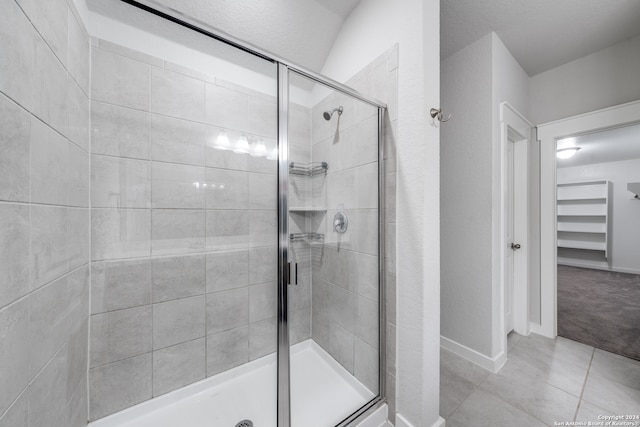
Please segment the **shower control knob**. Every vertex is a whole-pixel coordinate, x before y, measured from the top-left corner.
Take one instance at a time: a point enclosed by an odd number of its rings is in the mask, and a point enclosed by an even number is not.
[[[347,215],[343,212],[342,211],[337,213],[334,217],[334,221],[333,223],[334,229],[337,233],[341,233],[341,234],[346,232],[348,227],[348,219]]]
[[[521,246],[522,245],[518,244],[511,243],[511,248],[512,250],[516,250],[521,248]]]

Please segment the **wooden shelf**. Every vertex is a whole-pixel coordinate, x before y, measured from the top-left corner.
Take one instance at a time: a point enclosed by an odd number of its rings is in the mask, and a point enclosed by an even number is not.
[[[559,248],[564,248],[599,251],[603,251],[606,259],[608,251],[608,235],[609,185],[608,181],[592,181],[588,182],[580,182],[559,184],[557,190],[557,239]]]

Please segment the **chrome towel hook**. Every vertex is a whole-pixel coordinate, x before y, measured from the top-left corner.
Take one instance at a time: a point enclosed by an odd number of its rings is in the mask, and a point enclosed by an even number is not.
[[[430,112],[431,118],[436,119],[441,122],[445,122],[449,121],[452,117],[450,113],[446,119],[443,119],[443,114],[441,109],[439,108],[431,108]]]

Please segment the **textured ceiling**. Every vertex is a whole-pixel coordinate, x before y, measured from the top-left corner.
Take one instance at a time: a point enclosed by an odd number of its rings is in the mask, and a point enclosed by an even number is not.
[[[294,63],[315,71],[321,70],[345,18],[360,0],[271,0],[267,1],[245,0],[196,0],[189,1],[179,0],[156,0],[157,2],[186,14]]]
[[[558,142],[558,148],[564,148],[570,146],[576,146],[581,148],[572,158],[564,160],[558,159],[557,164],[559,168],[611,162],[632,159],[640,159],[640,125],[632,125],[630,126],[622,127],[589,134],[576,137],[573,141],[568,141],[562,140]]]
[[[495,31],[515,58],[530,76],[540,73],[640,34],[640,1],[635,0],[441,0],[441,58],[444,59],[490,32]]]

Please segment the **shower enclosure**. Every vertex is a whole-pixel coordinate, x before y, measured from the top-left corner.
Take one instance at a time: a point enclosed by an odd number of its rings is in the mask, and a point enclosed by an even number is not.
[[[383,121],[385,106],[349,88],[270,55],[150,1],[88,1],[93,10],[108,18],[119,35],[91,40],[91,305],[89,366],[89,416],[93,426],[191,425],[301,427],[345,426],[384,403],[384,338]]]

